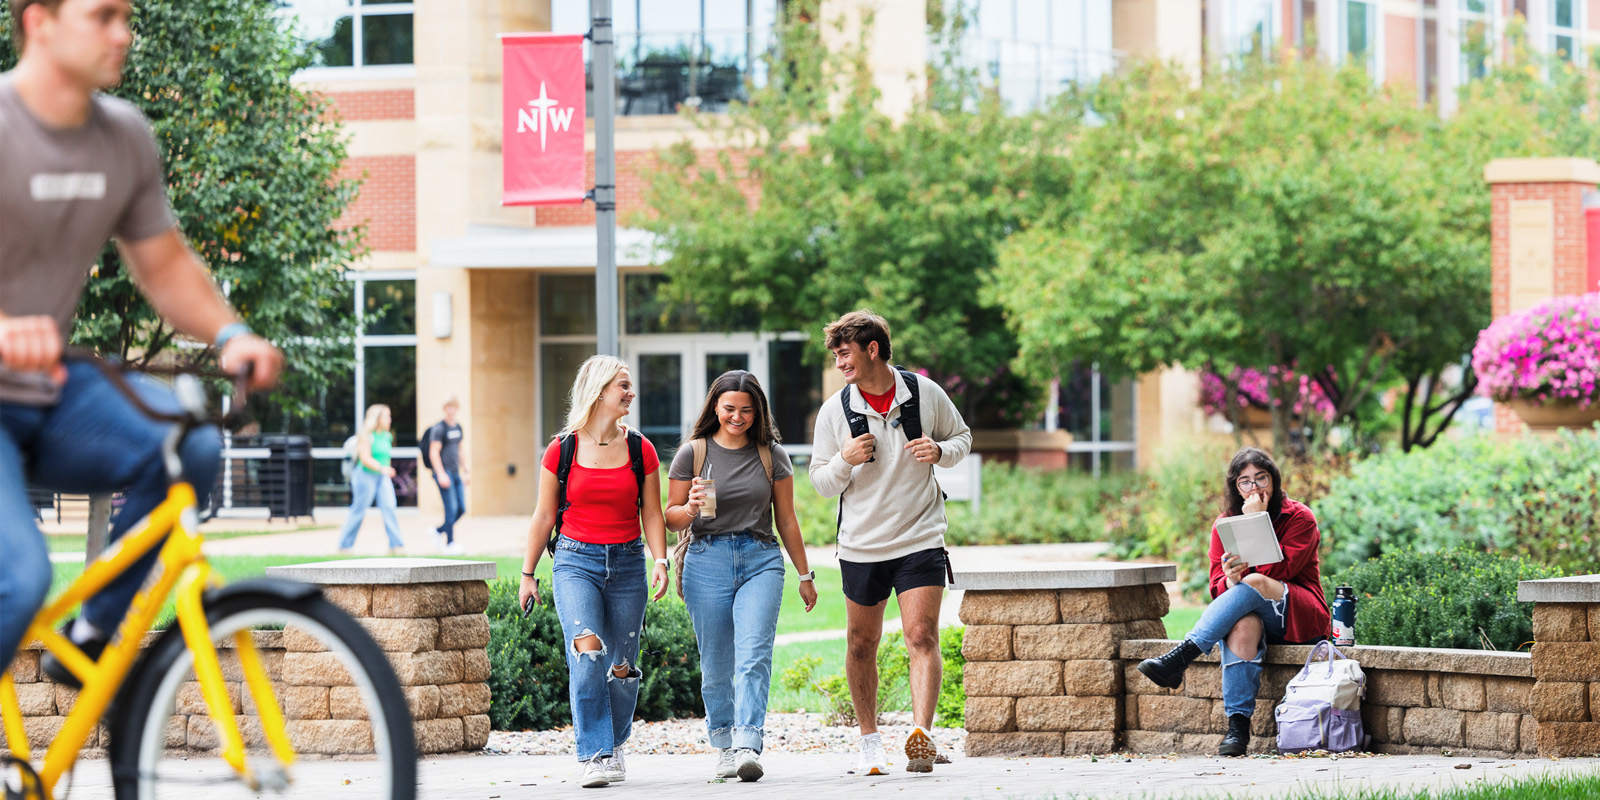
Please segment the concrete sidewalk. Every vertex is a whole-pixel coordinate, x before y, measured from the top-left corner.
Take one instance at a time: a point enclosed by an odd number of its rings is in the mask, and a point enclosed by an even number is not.
[[[1542,760],[1504,760],[1434,756],[1387,756],[1334,759],[1175,757],[1091,757],[1030,759],[960,758],[926,776],[897,771],[878,777],[853,776],[855,754],[802,754],[770,752],[762,758],[768,775],[757,784],[711,780],[712,755],[647,755],[628,758],[628,781],[600,790],[582,790],[577,783],[576,762],[569,756],[509,756],[471,755],[426,759],[419,764],[420,798],[486,800],[558,796],[647,795],[654,800],[701,800],[722,794],[766,798],[824,797],[1019,798],[1298,798],[1316,794],[1327,797],[1384,787],[1412,791],[1499,783],[1546,773],[1600,774],[1600,759]],[[295,790],[287,797],[329,799],[375,797],[370,767],[357,762],[306,762],[297,767]],[[79,765],[74,797],[110,797],[109,769],[104,759]],[[204,800],[229,792],[221,786],[174,783],[162,796],[179,800]],[[198,775],[214,766],[198,759],[190,762]]]

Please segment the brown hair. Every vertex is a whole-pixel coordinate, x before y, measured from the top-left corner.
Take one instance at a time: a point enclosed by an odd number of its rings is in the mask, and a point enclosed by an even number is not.
[[[10,0],[9,4],[11,15],[13,41],[19,54],[25,49],[26,42],[23,21],[23,13],[29,6],[36,5],[44,7],[46,11],[54,15],[58,13],[60,7],[65,0]]]
[[[749,428],[749,435],[757,445],[771,445],[781,441],[768,405],[768,399],[754,375],[744,370],[732,370],[722,374],[712,383],[690,439],[709,438],[716,433],[720,426],[716,411],[716,405],[722,395],[731,392],[743,392],[749,394],[755,409],[755,420]]]
[[[1223,512],[1229,516],[1239,516],[1242,512],[1243,500],[1236,483],[1240,475],[1247,466],[1255,466],[1269,474],[1272,480],[1273,490],[1268,502],[1268,512],[1274,520],[1282,510],[1286,497],[1283,490],[1281,472],[1268,453],[1258,448],[1246,447],[1238,451],[1231,460],[1226,474],[1223,498]]]
[[[890,330],[888,323],[881,317],[867,309],[861,309],[846,314],[824,328],[826,350],[830,352],[847,343],[855,343],[864,349],[872,342],[878,343],[878,357],[888,364],[891,358]]]

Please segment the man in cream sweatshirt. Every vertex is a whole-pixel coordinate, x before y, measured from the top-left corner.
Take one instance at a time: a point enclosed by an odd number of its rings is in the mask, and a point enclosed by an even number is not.
[[[949,562],[942,537],[947,527],[942,494],[932,474],[934,465],[955,466],[971,448],[971,432],[942,388],[931,379],[893,369],[888,324],[869,310],[848,313],[825,328],[825,342],[847,385],[825,403],[817,416],[809,472],[813,485],[823,497],[840,496],[839,552],[847,610],[846,674],[861,733],[861,775],[884,774],[888,763],[876,723],[878,680],[876,661],[886,602],[891,593],[897,593],[910,665],[910,681],[915,728],[905,743],[908,771],[930,772],[937,754],[930,735],[942,675],[938,622]],[[916,380],[921,437],[909,440],[901,407],[913,397],[907,378]],[[853,437],[843,402],[866,419],[867,432]]]

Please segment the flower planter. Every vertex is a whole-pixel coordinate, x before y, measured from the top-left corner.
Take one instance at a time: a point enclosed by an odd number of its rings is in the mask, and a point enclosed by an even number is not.
[[[1575,403],[1558,403],[1541,405],[1522,399],[1514,399],[1506,403],[1529,428],[1539,430],[1552,430],[1565,428],[1576,429],[1587,429],[1600,419],[1600,403],[1593,403],[1587,407],[1580,407]]]

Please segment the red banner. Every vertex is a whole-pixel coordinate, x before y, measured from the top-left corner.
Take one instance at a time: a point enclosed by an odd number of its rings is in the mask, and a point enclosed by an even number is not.
[[[586,84],[581,35],[529,34],[503,34],[503,205],[569,205],[582,203],[586,194],[585,149]]]

